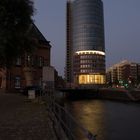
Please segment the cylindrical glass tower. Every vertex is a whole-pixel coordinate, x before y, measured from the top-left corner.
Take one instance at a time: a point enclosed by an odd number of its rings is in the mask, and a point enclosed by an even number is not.
[[[67,34],[69,34],[69,36],[67,36],[67,41],[70,40],[67,43],[67,53],[72,55],[70,56],[71,60],[69,60],[71,63],[71,78],[73,83],[80,85],[100,85],[105,83],[105,58],[104,27],[103,8],[103,4],[101,0],[74,0],[70,1],[70,0],[68,2],[68,7],[66,7],[70,10],[66,12],[68,12],[70,16],[67,17],[67,29]],[[71,50],[71,54],[69,51],[68,53],[68,49]]]

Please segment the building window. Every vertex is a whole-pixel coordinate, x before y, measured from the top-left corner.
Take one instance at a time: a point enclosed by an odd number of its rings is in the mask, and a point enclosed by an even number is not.
[[[87,75],[89,74],[85,75],[87,74],[83,75],[79,75],[79,79],[78,83],[81,84],[105,84],[105,76],[103,75],[97,74]]]
[[[26,58],[26,64],[27,66],[31,66],[31,61],[32,63],[31,59],[31,56],[29,54]]]
[[[42,67],[43,65],[43,57],[39,57],[39,67]]]
[[[20,88],[21,86],[21,77],[17,76],[15,78],[15,88]]]
[[[48,60],[46,59],[44,59],[44,66],[48,66]]]
[[[21,57],[20,57],[16,59],[16,66],[21,66]]]
[[[41,88],[42,84],[42,77],[39,78],[39,83],[38,83]]]
[[[35,66],[35,57],[33,55],[31,58],[31,65],[34,66]]]

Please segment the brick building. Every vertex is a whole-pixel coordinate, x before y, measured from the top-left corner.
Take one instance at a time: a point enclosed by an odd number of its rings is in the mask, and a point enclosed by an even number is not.
[[[1,90],[4,90],[12,92],[18,91],[23,88],[27,86],[33,85],[40,86],[42,83],[42,70],[43,66],[50,66],[50,54],[51,46],[49,42],[45,38],[42,34],[34,24],[31,25],[31,30],[33,37],[37,43],[38,44],[36,48],[33,52],[32,54],[25,54],[17,59],[13,66],[9,68],[5,69],[0,69],[0,84]]]

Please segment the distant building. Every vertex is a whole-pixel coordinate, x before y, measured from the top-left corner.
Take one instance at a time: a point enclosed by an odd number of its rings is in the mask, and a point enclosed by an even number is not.
[[[67,37],[66,68],[66,80],[70,87],[71,86],[88,86],[93,87],[91,86],[101,85],[105,84],[105,53],[104,32],[104,27],[103,6],[103,2],[100,0],[68,0],[67,3]]]
[[[57,70],[55,70],[55,89],[57,90],[58,89],[62,89],[66,87],[66,85],[65,81],[62,76],[59,76]]]
[[[55,86],[55,69],[52,67],[48,66],[44,66],[43,69],[43,75],[42,73],[43,79],[43,88],[46,92],[47,91],[48,94],[49,92],[52,93],[54,92]]]
[[[31,29],[31,30],[33,37],[38,44],[38,46],[35,50],[32,55],[26,54],[23,55],[17,59],[17,60],[12,67],[3,69],[1,67],[0,72],[0,84],[1,90],[4,90],[12,92],[18,91],[24,87],[34,85],[41,86],[42,82],[42,70],[44,66],[50,66],[50,52],[51,46],[49,42],[49,41],[46,40],[42,34],[34,24],[32,24]]]
[[[47,91],[48,88],[48,93],[51,89],[55,90],[53,89],[57,90],[65,88],[65,83],[64,79],[60,76],[59,77],[57,70],[53,67],[52,67],[48,66],[50,67],[46,66],[43,68],[43,86],[46,91]]]
[[[106,79],[108,84],[111,85],[120,85],[124,86],[131,85],[135,86],[133,85],[138,85],[140,82],[140,64],[138,63],[126,61],[123,61],[119,63],[114,65],[107,70],[106,75]]]

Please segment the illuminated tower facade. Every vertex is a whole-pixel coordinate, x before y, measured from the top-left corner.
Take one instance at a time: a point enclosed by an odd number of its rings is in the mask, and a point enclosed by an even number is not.
[[[66,65],[66,78],[68,83],[73,83],[80,86],[85,85],[83,86],[90,85],[90,86],[97,85],[101,85],[105,84],[105,51],[104,30],[104,25],[103,8],[103,4],[101,0],[68,0],[67,3],[67,34]]]

